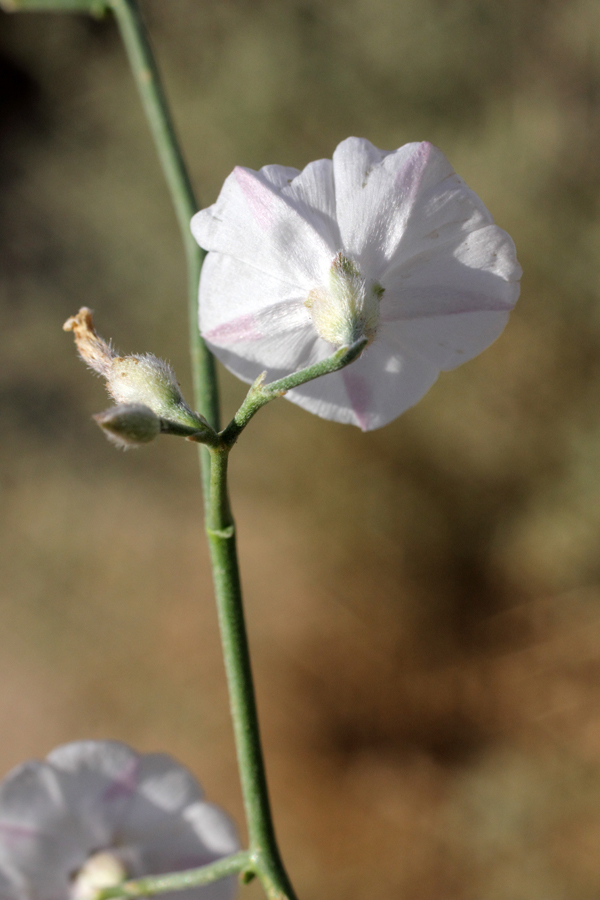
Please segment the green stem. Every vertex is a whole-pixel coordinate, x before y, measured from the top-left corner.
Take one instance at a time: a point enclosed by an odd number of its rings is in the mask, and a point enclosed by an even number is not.
[[[171,891],[175,891],[207,885],[217,880],[250,869],[252,862],[250,852],[242,851],[196,869],[162,875],[150,876],[128,881],[110,888],[104,889],[98,893],[96,900],[113,900],[113,898],[134,898],[150,896]]]
[[[228,684],[243,797],[249,834],[250,850],[254,859],[256,873],[261,880],[269,898],[294,900],[295,896],[281,860],[274,833],[260,735],[243,607],[241,586],[236,547],[235,525],[230,510],[227,486],[227,471],[229,447],[223,445],[218,448],[211,448],[210,508],[207,523],[207,529]]]
[[[137,0],[106,0],[115,14],[166,180],[170,191],[181,232],[186,254],[188,277],[190,347],[196,408],[216,432],[219,428],[219,400],[214,359],[200,335],[198,325],[198,286],[201,267],[206,254],[196,243],[190,231],[190,221],[198,207],[180,148],[149,38]],[[199,448],[205,505],[208,503],[210,468],[208,453],[204,447]]]
[[[287,391],[320,377],[338,371],[357,359],[369,341],[364,336],[351,345],[339,348],[333,355],[313,365],[284,377],[268,384],[264,384],[265,373],[258,377],[250,389],[245,400],[231,421],[220,435],[221,439],[226,446],[231,447],[235,442],[241,432],[260,408],[272,400],[284,395]]]
[[[273,900],[296,900],[282,863],[273,830],[261,744],[243,608],[234,529],[227,493],[227,461],[229,448],[222,445],[216,448],[200,447],[208,535],[231,706],[243,797],[247,818],[253,871],[259,876],[269,898]],[[192,361],[198,410],[214,429],[218,431],[218,401],[213,357],[208,351],[198,333],[197,299],[198,279],[204,253],[197,246],[189,230],[189,222],[197,207],[179,147],[147,33],[136,0],[108,0],[117,19],[179,220],[187,255],[190,293],[190,326],[192,337]]]

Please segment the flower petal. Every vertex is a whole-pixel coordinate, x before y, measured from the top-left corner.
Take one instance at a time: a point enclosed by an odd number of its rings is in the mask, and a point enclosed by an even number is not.
[[[310,314],[298,292],[278,280],[262,274],[231,257],[216,253],[209,255],[205,263],[206,272],[200,285],[201,333],[218,358],[224,362],[222,351],[250,362],[258,362],[258,371],[253,367],[247,370],[257,375],[240,376],[250,381],[264,370],[281,370],[281,374],[287,374],[314,361],[313,349],[318,337],[313,327]],[[330,354],[333,348],[325,344],[324,356]],[[273,341],[273,333],[277,333],[277,340]]]
[[[193,802],[180,815],[163,815],[161,819],[141,815],[135,822],[128,822],[120,838],[124,848],[120,855],[134,877],[145,874],[157,874],[197,867],[208,864],[223,856],[236,852],[240,846],[235,828],[224,812],[212,804],[201,802]],[[213,885],[184,892],[185,896],[202,900],[227,900],[235,894],[235,878],[226,878]],[[176,897],[175,893],[164,895]]]
[[[394,321],[431,316],[447,315],[478,310],[510,311],[518,298],[521,269],[517,261],[514,245],[509,235],[494,224],[475,231],[455,244],[447,244],[437,253],[434,248],[426,254],[422,254],[389,271],[381,281],[385,289],[380,308],[382,321]]]
[[[381,336],[395,339],[397,343],[405,351],[419,356],[436,366],[438,370],[450,370],[471,359],[490,345],[502,333],[508,318],[509,310],[502,311],[482,311],[464,312],[453,315],[414,319],[382,327]]]
[[[343,244],[362,270],[380,281],[391,264],[396,265],[414,255],[431,250],[432,244],[492,222],[492,218],[483,204],[455,173],[443,153],[427,142],[408,144],[391,153],[378,150],[366,140],[350,138],[338,146],[334,154],[334,165],[337,212]]]
[[[344,423],[357,425],[364,431],[376,429],[388,423],[412,406],[427,392],[437,378],[440,369],[420,356],[399,346],[392,335],[382,334],[366,349],[358,360],[339,372],[324,376],[289,392],[286,396],[293,402],[322,417]]]
[[[228,332],[234,341],[239,338],[251,339],[253,334],[252,323],[253,317],[268,309],[291,301],[298,309],[302,308],[307,295],[302,288],[261,272],[231,256],[212,252],[204,262],[202,279],[200,283],[200,328],[203,335],[216,343],[219,331],[229,341]],[[305,307],[303,316],[306,321],[311,321],[308,311]],[[242,320],[237,327],[229,324]],[[247,326],[242,325],[247,318]]]
[[[193,803],[202,800],[203,792],[198,782],[190,772],[167,754],[159,753],[142,755],[138,773],[138,784],[137,795],[146,798],[155,806],[169,813],[178,812]],[[129,820],[133,812],[132,808],[128,815]]]
[[[181,815],[190,805],[202,800],[203,794],[201,787],[191,773],[166,754],[149,754],[141,756],[137,776],[137,788],[115,831],[119,843],[142,842],[158,832],[172,830],[177,823],[183,821]]]
[[[132,749],[117,741],[80,741],[58,747],[47,756],[47,761],[62,775],[61,785],[70,814],[94,834],[97,847],[109,846],[116,828],[127,813],[138,788],[141,756]]]
[[[495,225],[484,204],[453,171],[444,154],[426,142],[409,144],[392,152],[380,151],[364,139],[350,138],[337,147],[331,164],[321,159],[298,174],[271,165],[258,173],[238,169],[227,181],[216,205],[193,219],[198,242],[211,250],[202,273],[200,295],[201,331],[220,360],[239,377],[250,382],[265,368],[270,381],[331,355],[333,346],[318,336],[315,298],[326,298],[334,307],[344,303],[371,342],[360,358],[344,371],[326,376],[287,393],[288,399],[321,416],[371,429],[385,424],[418,401],[443,369],[449,369],[477,354],[499,335],[518,296],[520,271],[511,237]],[[367,332],[361,294],[336,294],[332,250],[376,304]],[[308,299],[314,304],[312,314],[304,306]],[[332,331],[318,330],[331,340]]]
[[[75,818],[71,816],[66,800],[60,775],[47,763],[32,761],[13,770],[0,785],[0,869],[4,879],[18,886],[18,894],[36,900],[61,900],[68,896],[70,872],[79,866],[93,845],[94,836]]]
[[[305,297],[315,280],[321,282],[338,248],[338,232],[328,210],[331,204],[326,203],[320,208],[313,208],[303,197],[314,197],[317,187],[325,183],[325,172],[315,167],[301,179],[296,188],[290,187],[289,173],[297,171],[270,165],[258,172],[239,167],[228,177],[216,203],[211,207],[196,214],[191,223],[192,231],[199,244],[208,250],[227,254],[263,272],[295,285],[303,285]]]

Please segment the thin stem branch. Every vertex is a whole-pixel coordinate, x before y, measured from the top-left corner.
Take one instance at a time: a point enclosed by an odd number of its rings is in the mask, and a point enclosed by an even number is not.
[[[282,396],[288,391],[316,378],[338,371],[356,360],[369,341],[364,337],[351,345],[340,348],[331,356],[315,364],[270,383],[264,384],[265,373],[258,377],[251,387],[242,405],[220,436],[224,444],[230,447],[234,444],[241,432],[260,408],[272,400]]]
[[[242,872],[251,868],[251,854],[247,851],[243,851],[223,858],[201,867],[180,872],[145,877],[127,881],[113,887],[104,889],[98,893],[96,900],[112,900],[118,898],[134,898],[152,896],[162,893],[203,886],[230,875]]]

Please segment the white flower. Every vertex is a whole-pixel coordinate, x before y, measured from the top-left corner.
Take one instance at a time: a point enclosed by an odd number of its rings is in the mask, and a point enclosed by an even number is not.
[[[443,153],[426,142],[408,144],[393,152],[380,151],[364,139],[348,138],[337,147],[332,159],[313,162],[302,171],[270,164],[257,172],[238,167],[226,180],[216,204],[193,217],[192,231],[200,246],[210,251],[203,268],[200,286],[200,331],[218,358],[242,380],[253,381],[265,368],[270,381],[331,356],[334,349],[366,335],[370,342],[356,363],[290,391],[287,398],[318,415],[371,430],[387,423],[421,399],[442,370],[451,369],[482,351],[500,334],[519,293],[520,270],[511,238],[496,225],[482,201],[457,177]]]
[[[14,769],[0,785],[0,900],[92,900],[97,887],[115,885],[120,880],[198,867],[240,849],[232,823],[218,807],[204,801],[201,788],[189,772],[165,754],[141,754],[116,741],[82,741],[56,748],[44,761],[30,761]],[[228,878],[204,887],[162,895],[177,900],[231,900],[235,892],[235,879]]]

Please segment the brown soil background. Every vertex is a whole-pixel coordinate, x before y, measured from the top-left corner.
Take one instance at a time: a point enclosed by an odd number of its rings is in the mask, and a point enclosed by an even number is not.
[[[305,165],[354,133],[390,150],[412,139],[437,143],[514,238],[525,273],[521,300],[502,338],[480,358],[443,377],[422,402],[392,425],[371,435],[316,419],[282,400],[262,412],[243,437],[232,461],[232,486],[272,795],[281,846],[302,900],[593,900],[600,890],[600,355],[599,253],[600,7],[592,0],[277,0],[148,0],[145,7],[198,194],[208,205],[233,165]],[[0,477],[1,491],[0,770],[78,737],[120,738],[143,750],[167,749],[196,771],[211,797],[242,818],[206,551],[194,450],[184,442],[164,438],[140,452],[119,454],[106,443],[89,417],[107,405],[101,384],[86,373],[60,325],[83,304],[95,308],[99,330],[125,352],[151,351],[172,360],[188,395],[185,274],[177,228],[113,23],[68,16],[2,14],[0,21]],[[224,409],[231,414],[245,389],[222,372]],[[260,897],[253,885],[241,897]]]

